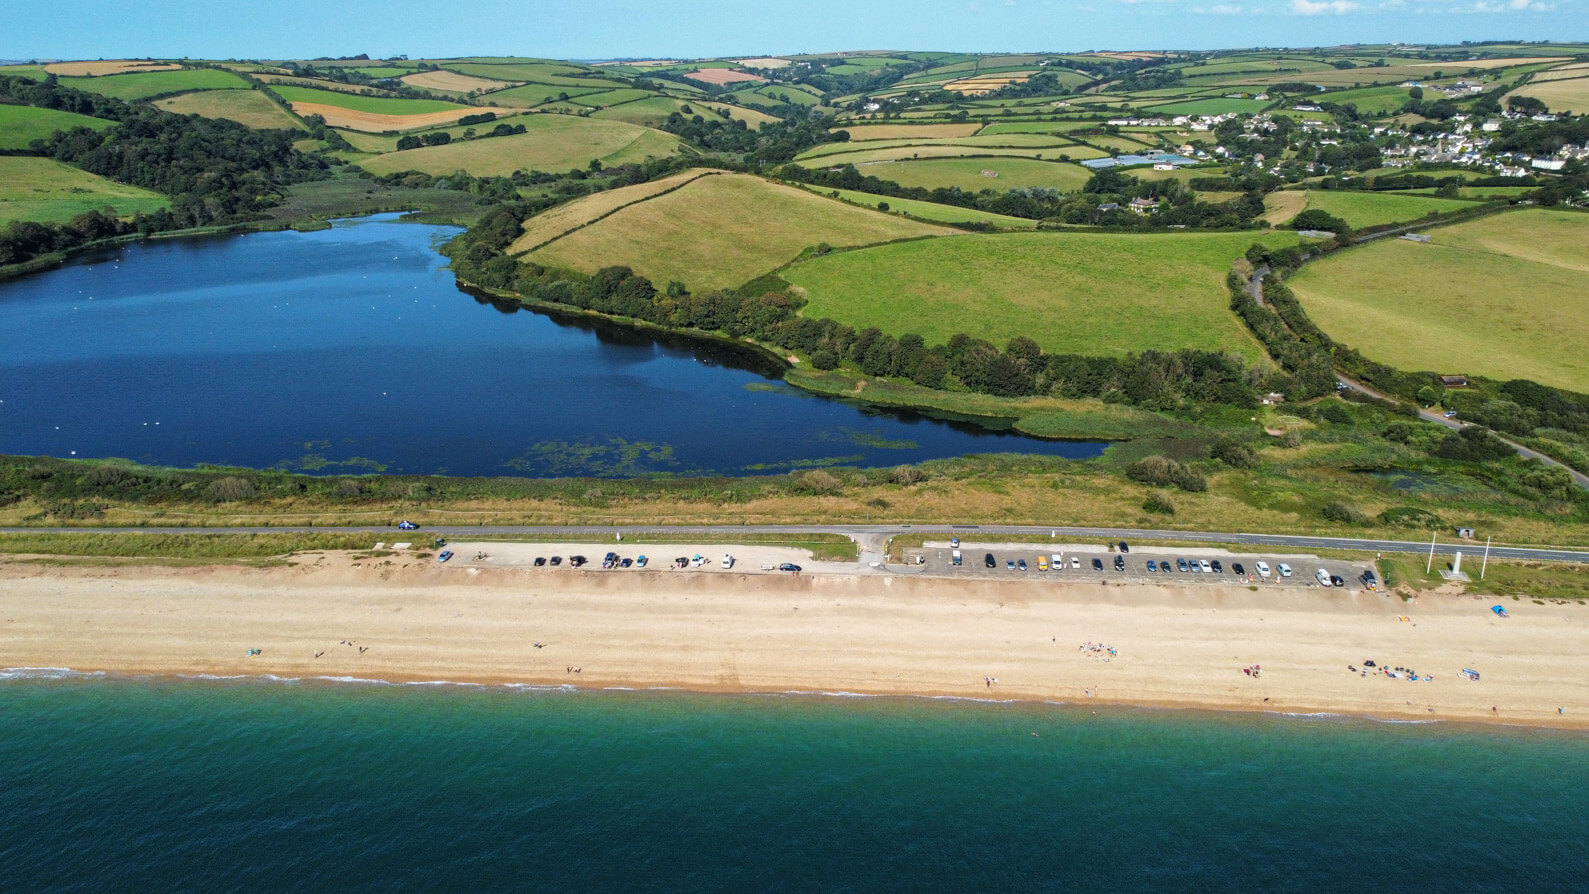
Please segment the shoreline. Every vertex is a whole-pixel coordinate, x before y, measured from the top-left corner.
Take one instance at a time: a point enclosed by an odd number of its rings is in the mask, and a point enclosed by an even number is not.
[[[1471,597],[1424,597],[1412,604],[1319,591],[1252,593],[1244,588],[952,581],[887,575],[815,574],[800,577],[655,571],[618,576],[569,572],[536,575],[525,569],[450,569],[432,562],[358,561],[348,554],[321,554],[297,565],[261,569],[224,566],[83,568],[0,564],[7,602],[0,633],[0,664],[17,676],[49,676],[64,668],[81,675],[242,678],[347,682],[851,697],[907,697],[1017,703],[1355,717],[1378,722],[1460,722],[1589,730],[1589,705],[1578,682],[1589,665],[1583,605],[1533,607],[1501,622]],[[1382,665],[1406,664],[1434,680],[1414,682],[1346,671],[1370,655]],[[1119,648],[1113,659],[1080,650],[1086,641]],[[1457,672],[1467,665],[1481,669],[1482,682],[1464,681]],[[1262,677],[1243,675],[1251,665],[1262,665]]]

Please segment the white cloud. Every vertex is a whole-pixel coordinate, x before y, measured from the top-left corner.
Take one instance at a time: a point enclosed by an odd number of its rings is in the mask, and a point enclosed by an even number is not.
[[[1240,15],[1246,12],[1241,6],[1225,3],[1221,3],[1206,7],[1195,7],[1192,11],[1199,14],[1220,15]]]
[[[1306,16],[1314,16],[1328,13],[1343,14],[1358,9],[1359,4],[1350,0],[1291,0],[1290,9],[1294,14]]]
[[[1537,0],[1505,0],[1505,2],[1487,2],[1487,0],[1479,0],[1474,5],[1474,10],[1480,12],[1537,11],[1547,11],[1553,9],[1553,5]]]

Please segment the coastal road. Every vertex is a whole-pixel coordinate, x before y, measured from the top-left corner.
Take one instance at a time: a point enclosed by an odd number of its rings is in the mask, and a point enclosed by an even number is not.
[[[869,561],[881,561],[881,547],[890,537],[915,534],[956,536],[967,539],[1004,535],[1051,536],[1056,542],[1137,540],[1171,541],[1312,550],[1333,550],[1428,555],[1431,543],[1399,540],[1248,533],[1021,525],[719,525],[555,526],[453,525],[424,525],[418,531],[399,531],[393,526],[167,527],[0,527],[0,533],[131,533],[182,534],[346,532],[367,532],[388,539],[409,538],[421,542],[437,536],[459,539],[483,536],[587,536],[595,540],[617,542],[617,535],[647,534],[684,535],[729,542],[739,534],[838,534],[858,541]],[[1491,545],[1489,555],[1496,558],[1552,562],[1589,563],[1589,550]],[[1435,542],[1435,555],[1450,556],[1460,551],[1471,558],[1483,553],[1483,542]]]

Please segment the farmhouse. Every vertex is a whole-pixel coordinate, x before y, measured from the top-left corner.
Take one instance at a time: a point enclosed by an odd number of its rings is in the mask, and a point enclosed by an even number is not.
[[[1129,203],[1129,207],[1132,211],[1140,214],[1151,213],[1156,211],[1158,204],[1156,200],[1144,198],[1132,198]]]

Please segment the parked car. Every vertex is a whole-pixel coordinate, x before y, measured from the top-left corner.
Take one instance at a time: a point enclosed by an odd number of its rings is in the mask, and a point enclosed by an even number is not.
[[[1156,561],[1149,559],[1146,564],[1147,571],[1154,573],[1158,572],[1158,567]]]
[[[1287,563],[1277,563],[1277,569],[1281,577],[1288,577],[1292,576],[1292,569]]]
[[[1121,553],[1128,554],[1130,551],[1128,543],[1124,541],[1120,541],[1118,546]]]
[[[963,562],[963,557],[961,551],[958,549],[952,549],[951,554],[952,566],[961,566]]]
[[[682,569],[688,567],[690,561],[688,557],[677,557],[674,561],[675,567]]]
[[[729,554],[724,554],[721,564],[722,568],[727,569],[733,568],[734,558]]]
[[[1176,566],[1178,571],[1184,573],[1188,572],[1188,565],[1186,559],[1182,558],[1176,558]]]
[[[991,569],[996,568],[996,557],[990,552],[985,555],[984,563],[986,568]]]
[[[1369,591],[1377,591],[1377,579],[1372,571],[1365,570],[1359,578]]]
[[[1024,572],[1028,570],[1027,562],[1023,557],[1017,561],[1017,566],[1020,571]]]
[[[558,556],[554,556],[550,558],[549,563],[552,566],[560,566],[562,563],[562,557]]]
[[[699,554],[694,554],[690,561],[691,567],[695,568],[699,568],[703,567],[707,560]]]
[[[635,560],[634,566],[644,568],[648,563],[648,558],[644,555],[640,555]]]
[[[960,541],[958,537],[951,537],[951,548],[958,549],[960,546]]]
[[[569,558],[569,564],[573,567],[577,568],[582,566],[589,561],[583,555],[574,555]]]
[[[1222,563],[1218,560],[1214,560],[1212,563],[1212,571],[1215,573],[1223,573],[1223,568]]]
[[[1079,569],[1081,565],[1079,557],[1073,556],[1071,559],[1071,567],[1074,569]]]
[[[1117,572],[1123,572],[1125,568],[1125,561],[1122,555],[1116,555],[1114,562],[1114,567]]]
[[[1241,563],[1232,563],[1232,572],[1240,576],[1246,576],[1246,571],[1244,567]]]
[[[535,558],[533,563],[535,567],[542,567],[546,565],[546,558],[539,556]]]
[[[602,567],[605,569],[609,569],[613,567],[617,564],[617,555],[613,552],[607,552],[603,558]]]
[[[621,568],[629,568],[633,565],[633,560],[627,557],[621,559],[619,564]]]
[[[1007,559],[1005,564],[1006,570],[1012,571],[1015,570],[1015,563],[1013,559]]]
[[[784,572],[800,572],[802,569],[800,565],[786,562],[779,565],[777,570]]]
[[[1101,559],[1096,557],[1091,560],[1091,565],[1094,570],[1102,570],[1104,566]]]
[[[1259,574],[1263,578],[1268,578],[1270,575],[1270,567],[1266,562],[1262,561],[1256,562],[1255,567]]]
[[[1345,587],[1345,580],[1341,576],[1335,575],[1330,576],[1330,585],[1333,587]]]
[[[1171,567],[1168,560],[1163,560],[1160,564],[1160,573],[1171,573]]]
[[[402,520],[397,527],[401,530],[417,530],[419,526],[407,520]]]
[[[1037,569],[1042,572],[1047,572],[1049,569],[1048,559],[1044,556],[1040,555],[1037,559]]]
[[[1321,586],[1331,586],[1330,581],[1330,577],[1328,573],[1325,569],[1320,568],[1316,570],[1315,578]]]
[[[453,558],[454,553],[450,550],[443,550],[437,557],[439,562],[446,562]]]
[[[1200,571],[1203,573],[1212,573],[1213,569],[1209,560],[1200,560]]]

